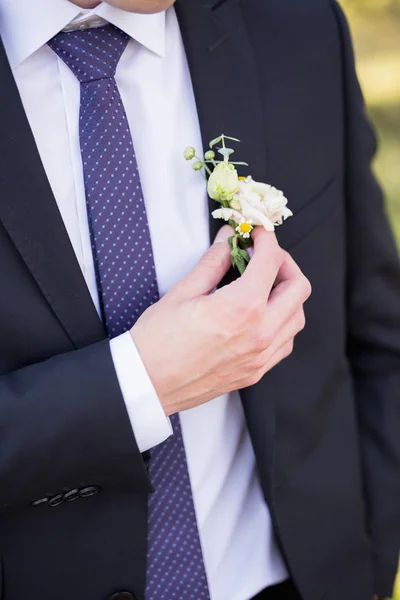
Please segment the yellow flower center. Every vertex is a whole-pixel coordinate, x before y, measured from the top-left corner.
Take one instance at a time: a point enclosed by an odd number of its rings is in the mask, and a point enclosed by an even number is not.
[[[238,177],[239,181],[245,181],[247,178],[243,176],[240,176]]]
[[[248,233],[252,230],[252,226],[249,223],[245,222],[239,225],[241,233]]]

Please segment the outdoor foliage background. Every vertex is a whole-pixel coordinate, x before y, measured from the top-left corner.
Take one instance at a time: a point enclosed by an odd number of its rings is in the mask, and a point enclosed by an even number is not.
[[[357,60],[358,73],[365,95],[369,112],[377,130],[380,144],[378,156],[375,163],[375,170],[386,194],[388,212],[392,222],[399,247],[400,247],[400,0],[339,0],[348,16],[352,28]],[[395,591],[395,600],[400,600],[400,574]]]
[[[376,172],[386,192],[389,213],[393,224],[398,242],[400,247],[400,0],[339,0],[349,17],[354,39],[357,61],[358,72],[367,102],[370,115],[376,127],[380,143],[379,153],[376,163]]]

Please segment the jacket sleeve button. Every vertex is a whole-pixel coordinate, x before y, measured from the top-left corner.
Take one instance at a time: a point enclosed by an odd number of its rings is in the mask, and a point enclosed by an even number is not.
[[[79,491],[78,489],[74,489],[67,492],[63,495],[63,500],[66,502],[71,502],[79,498]]]
[[[88,487],[81,488],[79,492],[79,494],[81,498],[85,498],[96,495],[98,492],[99,494],[100,488],[97,486],[86,486]]]
[[[134,595],[128,592],[119,592],[115,594],[113,594],[110,598],[110,600],[136,600]]]
[[[31,503],[31,507],[32,505],[34,507],[48,504],[50,498],[46,497],[44,498],[43,498],[36,500]]]
[[[49,503],[48,501],[48,506],[51,507],[56,507],[62,504],[63,502],[63,494],[59,494],[50,499]]]

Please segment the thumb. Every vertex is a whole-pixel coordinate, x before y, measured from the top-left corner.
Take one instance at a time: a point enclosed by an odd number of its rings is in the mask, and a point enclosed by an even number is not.
[[[232,227],[225,225],[219,231],[212,245],[203,256],[193,270],[175,286],[175,292],[186,298],[193,298],[211,293],[214,289],[221,281],[228,271],[231,265],[230,248],[228,242],[228,238],[234,234]]]

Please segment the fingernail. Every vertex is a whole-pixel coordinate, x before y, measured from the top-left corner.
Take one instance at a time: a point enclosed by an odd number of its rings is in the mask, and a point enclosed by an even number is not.
[[[226,225],[221,228],[217,234],[215,238],[214,243],[226,243],[229,237],[233,235],[233,229],[229,226]]]
[[[223,243],[227,241],[227,237],[223,235],[218,234],[215,239],[214,242],[215,244],[219,243]]]

